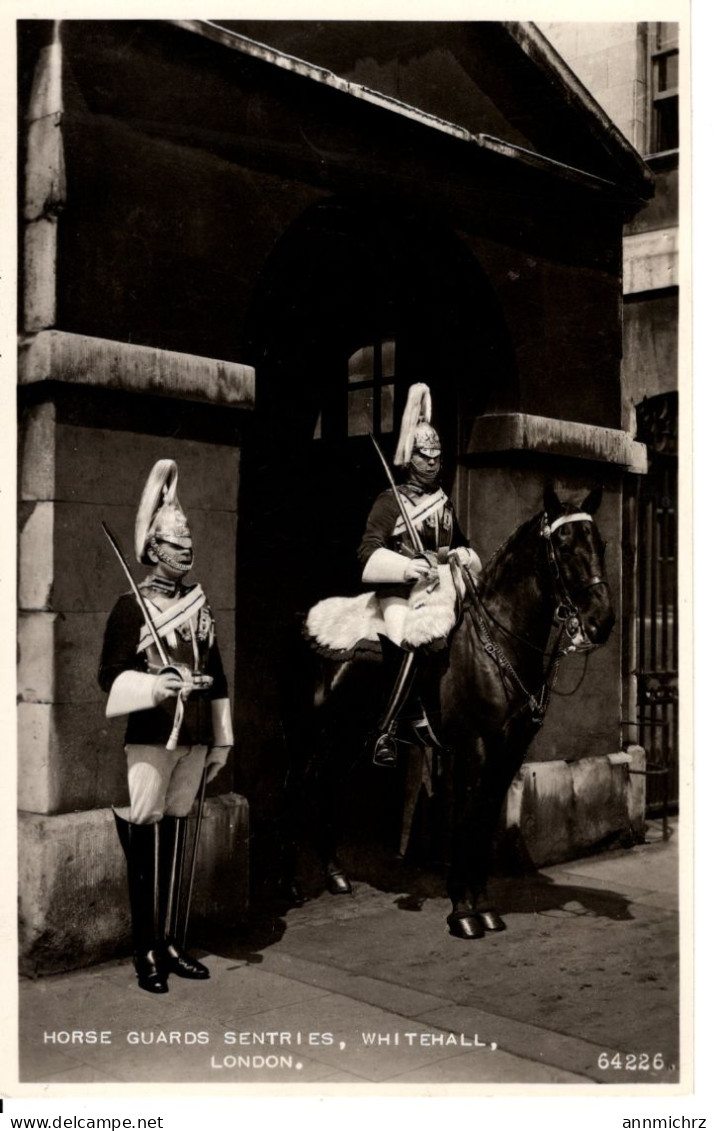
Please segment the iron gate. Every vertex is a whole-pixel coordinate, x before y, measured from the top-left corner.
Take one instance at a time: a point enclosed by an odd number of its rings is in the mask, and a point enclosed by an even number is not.
[[[664,772],[647,776],[647,808],[654,808],[666,801],[673,807],[678,799],[678,393],[672,392],[646,399],[637,408],[637,439],[648,445],[649,473],[639,478],[637,489],[636,532],[636,632],[634,636],[636,685],[636,722],[639,744],[646,748],[649,765]]]

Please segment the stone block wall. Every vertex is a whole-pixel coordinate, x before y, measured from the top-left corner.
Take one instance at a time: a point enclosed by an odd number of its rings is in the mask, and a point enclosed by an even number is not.
[[[240,462],[238,431],[226,428],[226,415],[252,404],[252,370],[210,361],[53,332],[24,339],[21,374],[23,408],[19,467],[18,776],[21,967],[30,973],[42,973],[97,961],[128,949],[128,909],[123,859],[110,808],[128,801],[123,743],[126,719],[105,719],[106,698],[96,680],[106,618],[119,595],[129,586],[100,525],[104,519],[119,539],[132,574],[139,580],[144,570],[134,559],[134,524],[138,500],[151,467],[160,458],[174,458],[179,466],[179,497],[188,516],[197,548],[193,578],[202,582],[216,618],[218,639],[233,701],[235,678],[236,555]],[[248,902],[248,804],[231,790],[231,762],[211,787],[200,851],[196,917],[235,921]],[[162,372],[174,412],[191,423],[179,432],[167,428],[160,400],[134,395],[143,367],[146,375]],[[171,374],[182,374],[213,408],[178,400]],[[122,392],[116,387],[124,371],[132,375],[131,388]],[[147,384],[160,394],[162,381]]]

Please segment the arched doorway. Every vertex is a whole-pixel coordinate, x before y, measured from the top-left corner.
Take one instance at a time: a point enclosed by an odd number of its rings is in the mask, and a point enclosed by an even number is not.
[[[237,715],[242,737],[238,786],[250,797],[255,838],[254,865],[259,864],[272,837],[272,822],[284,764],[277,677],[301,614],[320,596],[358,591],[360,582],[356,551],[371,501],[387,484],[368,435],[373,431],[390,461],[408,385],[421,380],[432,386],[435,421],[445,445],[446,487],[454,474],[464,431],[490,401],[496,387],[514,382],[512,350],[495,296],[478,264],[451,230],[434,217],[333,199],[313,207],[292,226],[273,251],[257,285],[247,324],[247,357],[257,372],[256,414],[244,458],[238,556]]]

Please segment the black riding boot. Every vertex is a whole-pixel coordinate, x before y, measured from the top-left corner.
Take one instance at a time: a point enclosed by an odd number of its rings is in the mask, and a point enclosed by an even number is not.
[[[160,858],[162,929],[161,949],[167,971],[187,979],[205,980],[211,976],[205,965],[191,957],[178,942],[180,934],[179,920],[186,831],[186,817],[165,816],[160,824]]]
[[[134,949],[134,964],[140,988],[152,993],[167,993],[166,971],[159,943],[159,830],[157,824],[143,825],[130,823],[114,813],[119,839],[126,856]]]
[[[406,652],[389,642],[386,637],[384,648],[384,663],[387,667],[388,678],[392,681],[388,684],[389,692],[386,705],[377,723],[377,730],[371,736],[373,762],[379,766],[394,768],[398,762],[395,734],[398,715],[410,694],[416,671],[416,653]],[[397,658],[397,671],[395,664]]]

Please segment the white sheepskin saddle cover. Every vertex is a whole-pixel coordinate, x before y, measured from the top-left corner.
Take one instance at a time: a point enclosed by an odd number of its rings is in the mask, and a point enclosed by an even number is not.
[[[387,635],[378,598],[374,591],[351,597],[333,597],[322,600],[312,607],[306,619],[304,633],[314,650],[329,658],[344,661],[352,658],[361,652],[380,653],[379,634]],[[428,647],[433,651],[446,646],[450,634],[455,625],[457,597],[450,565],[438,565],[438,584],[429,584],[422,580],[416,583],[410,594],[406,617],[404,647],[410,651]]]

